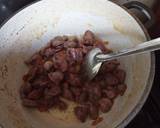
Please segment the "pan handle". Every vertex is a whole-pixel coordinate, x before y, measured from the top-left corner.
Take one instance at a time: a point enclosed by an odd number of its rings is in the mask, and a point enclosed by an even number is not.
[[[142,3],[137,1],[133,1],[123,4],[124,8],[125,7],[135,14],[140,20],[148,30],[153,25],[155,21],[155,17],[151,9]]]

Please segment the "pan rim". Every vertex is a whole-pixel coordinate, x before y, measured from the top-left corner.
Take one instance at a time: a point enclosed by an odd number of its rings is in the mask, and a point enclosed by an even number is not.
[[[151,52],[150,56],[151,60],[151,64],[149,76],[148,78],[149,78],[147,82],[146,87],[142,95],[142,96],[138,102],[138,103],[132,110],[125,119],[116,126],[114,127],[117,128],[123,128],[129,124],[140,111],[147,99],[149,95],[153,84],[155,73],[155,53],[153,52]],[[132,13],[126,8],[124,7],[123,6],[111,1],[108,1],[113,3],[117,6],[121,7],[121,9],[122,9],[130,15],[135,21],[136,22],[137,22],[144,33],[146,37],[147,40],[150,40],[150,37],[146,29],[139,19]],[[32,2],[29,4],[28,4],[15,12],[5,20],[3,22],[0,26],[0,31],[2,27],[6,24],[8,24],[6,23],[20,12],[25,9],[33,5],[42,1],[44,0],[37,0],[33,2]]]

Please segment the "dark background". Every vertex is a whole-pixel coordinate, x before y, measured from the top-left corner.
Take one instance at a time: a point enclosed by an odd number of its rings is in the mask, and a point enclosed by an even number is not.
[[[160,81],[160,51],[156,51],[155,53],[156,57],[156,72],[153,86],[150,94],[145,104],[142,109],[139,113],[134,119],[127,127],[128,128],[160,128],[160,85],[159,87]],[[2,24],[6,18],[11,16],[14,12],[26,5],[35,0],[0,0],[0,24]],[[160,36],[160,0],[157,0],[157,2],[154,6],[152,10],[153,10],[156,17],[156,21],[154,25],[148,30],[152,38],[155,38]]]

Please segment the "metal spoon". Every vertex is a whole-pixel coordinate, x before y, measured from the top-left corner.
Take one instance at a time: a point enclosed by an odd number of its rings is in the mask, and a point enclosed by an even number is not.
[[[101,50],[99,48],[95,48],[93,49],[86,55],[85,60],[83,64],[83,70],[82,68],[83,75],[82,73],[84,79],[86,80],[90,80],[94,78],[98,72],[103,62],[115,59],[119,59],[118,58],[132,55],[137,54],[142,54],[142,53],[154,51],[160,49],[160,38],[156,38],[158,39],[151,40],[140,44],[135,46],[135,47],[129,49],[123,50],[116,52],[108,54],[103,54]]]

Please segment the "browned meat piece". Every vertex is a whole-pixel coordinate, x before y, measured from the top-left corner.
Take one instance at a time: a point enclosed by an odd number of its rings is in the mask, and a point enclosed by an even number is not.
[[[102,66],[100,70],[100,74],[101,73],[111,72],[117,68],[120,64],[117,60],[113,60],[111,61],[105,62]]]
[[[20,89],[21,95],[24,95],[22,94],[27,95],[32,91],[32,87],[31,84],[27,83],[26,83],[22,85]]]
[[[121,69],[118,69],[113,72],[113,73],[118,79],[120,83],[124,83],[126,75],[126,72],[125,71]]]
[[[68,72],[75,74],[79,73],[81,68],[80,65],[73,65],[75,66],[71,66],[68,70]]]
[[[72,92],[70,91],[72,90],[67,89],[63,89],[63,92],[62,96],[67,99],[73,101],[74,101],[74,97]]]
[[[95,47],[92,46],[83,46],[82,49],[83,54],[85,55],[91,50]]]
[[[107,98],[103,98],[99,101],[100,109],[101,111],[105,113],[108,112],[111,108],[113,104],[111,100]]]
[[[99,81],[99,84],[102,89],[104,89],[108,86],[107,85],[105,81],[100,79],[101,80],[96,80]]]
[[[64,35],[65,36],[62,36],[63,41],[68,41],[69,39],[69,37]]]
[[[54,67],[55,68],[63,72],[67,71],[68,65],[68,64],[65,58],[66,58],[66,53],[63,51],[58,53],[52,58]]]
[[[126,84],[120,84],[116,87],[118,88],[118,93],[122,96],[123,96],[127,88]]]
[[[71,90],[73,94],[75,97],[79,97],[80,96],[82,92],[81,88],[75,87],[71,87]]]
[[[64,43],[64,48],[67,48],[65,49],[70,48],[76,48],[78,44],[78,43],[73,41],[69,41]]]
[[[64,89],[68,89],[69,88],[69,84],[66,82],[65,81],[62,85],[63,90]]]
[[[55,49],[51,48],[47,48],[46,50],[45,48],[44,55],[44,56],[49,57],[55,54],[56,53]]]
[[[66,110],[68,106],[67,105],[64,101],[60,100],[57,105],[57,106],[59,109],[60,110]]]
[[[108,86],[111,85],[109,86],[117,85],[119,81],[118,80],[113,74],[109,73],[108,73],[106,74],[105,75],[105,81]]]
[[[103,117],[98,117],[97,119],[92,122],[92,126],[96,126],[97,125],[101,122],[103,121]]]
[[[54,72],[52,72],[48,74],[49,79],[57,85],[59,85],[62,80],[63,80],[64,76],[62,72],[58,71]]]
[[[99,115],[99,111],[98,107],[93,104],[90,104],[89,109],[89,114],[90,118],[94,120],[97,119]]]
[[[88,96],[87,91],[86,93],[85,91],[81,93],[78,97],[76,101],[81,104],[85,103],[88,99]]]
[[[77,108],[76,106],[74,110],[76,117],[77,115],[77,117],[81,122],[85,122],[88,116],[88,107],[86,106],[77,106]]]
[[[38,69],[38,67],[34,66],[33,66],[29,69],[28,73],[26,73],[23,77],[23,79],[25,82],[30,81],[34,79],[37,73]]]
[[[99,99],[99,97],[96,97],[98,96],[93,93],[91,91],[88,95],[88,100],[93,103],[98,101]]]
[[[27,99],[22,99],[22,104],[27,107],[37,107],[38,105],[36,101]]]
[[[73,64],[77,62],[77,63],[81,63],[83,59],[83,52],[81,48],[68,48],[67,51],[67,58],[70,64]]]
[[[47,89],[45,89],[44,95],[47,97],[51,97],[56,96],[61,94],[61,88],[58,86],[52,86],[51,88]]]
[[[40,87],[40,89],[35,89],[30,92],[27,97],[29,99],[33,100],[37,100],[43,95],[43,91]]]
[[[115,86],[112,86],[110,85],[105,88],[108,90],[114,90],[115,88]]]
[[[94,32],[92,32],[88,30],[89,31],[86,31],[83,37],[83,42],[84,40],[83,44],[88,45],[93,45],[95,42],[95,35],[92,33]]]
[[[46,71],[49,71],[53,66],[53,62],[51,61],[46,61],[43,66]]]
[[[56,48],[60,46],[61,46],[62,49],[65,42],[66,40],[67,42],[68,38],[67,36],[58,36],[56,37],[52,40],[51,39],[51,43],[52,47]]]
[[[49,92],[49,88],[45,88],[44,92],[43,97],[45,100],[53,98],[55,96],[53,96],[47,93]]]
[[[67,61],[66,60],[60,61],[62,60],[56,60],[54,64],[54,66],[57,70],[58,69],[63,72],[67,71],[68,65]]]
[[[37,107],[40,112],[44,112],[49,110],[48,109],[54,106],[55,106],[56,103],[54,99],[58,99],[59,102],[59,98],[57,97],[48,99],[43,99],[36,101],[38,102],[38,106]]]
[[[51,41],[52,47],[56,47],[55,48],[64,44],[64,41],[62,40],[53,40]]]
[[[99,85],[98,84],[98,83],[95,84],[97,85],[92,88],[92,93],[96,96],[97,96],[98,99],[101,98],[102,91]]]
[[[76,87],[81,86],[81,84],[80,77],[77,75],[73,74],[69,74],[68,84],[69,83],[71,85]]]
[[[35,53],[31,58],[28,59],[30,60],[27,60],[24,62],[28,65],[40,65],[44,63],[42,56],[41,57],[39,53]]]
[[[32,80],[31,84],[33,88],[36,88],[47,87],[50,81],[48,78],[49,77],[44,76],[40,76],[38,77],[33,80]]]
[[[110,99],[115,99],[117,97],[117,93],[116,90],[103,90],[103,92],[104,96],[109,98]]]

